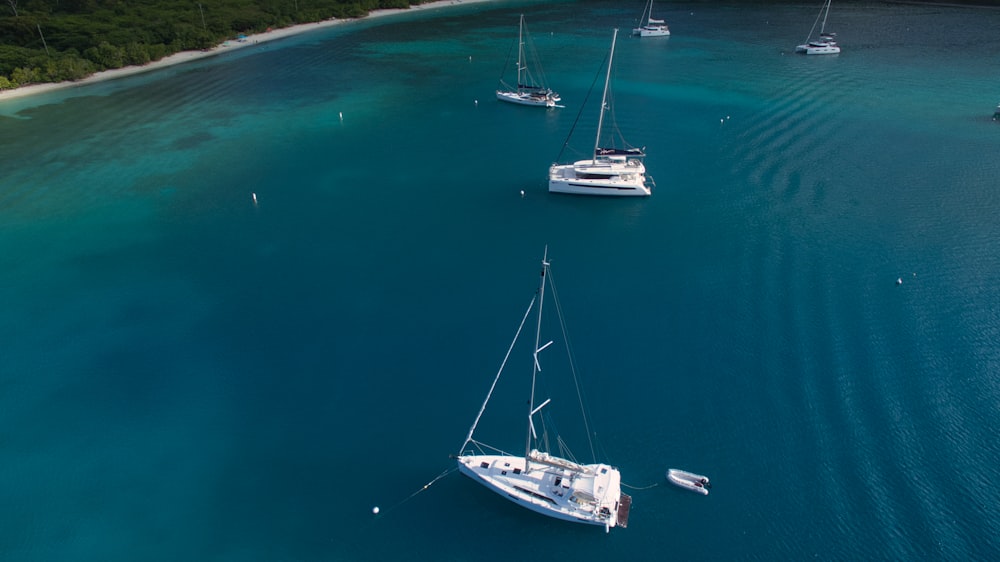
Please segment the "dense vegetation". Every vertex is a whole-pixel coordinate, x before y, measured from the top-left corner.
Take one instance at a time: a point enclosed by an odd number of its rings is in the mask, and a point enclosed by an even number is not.
[[[241,33],[249,34],[300,23],[320,21],[327,19],[360,17],[375,9],[405,8],[422,0],[0,0],[0,89],[14,88],[31,83],[75,80],[103,70],[144,64],[180,51],[210,48]]]

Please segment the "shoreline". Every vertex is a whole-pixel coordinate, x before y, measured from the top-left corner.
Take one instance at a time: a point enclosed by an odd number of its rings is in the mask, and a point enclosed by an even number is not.
[[[207,58],[235,50],[300,34],[309,31],[326,28],[346,23],[416,11],[466,4],[482,3],[490,0],[436,0],[432,2],[415,5],[405,9],[387,9],[375,10],[360,18],[342,19],[337,18],[315,22],[305,23],[246,36],[240,40],[228,40],[207,50],[182,51],[140,66],[132,66],[101,71],[76,81],[32,84],[9,90],[0,90],[0,103],[11,100],[113,80]]]

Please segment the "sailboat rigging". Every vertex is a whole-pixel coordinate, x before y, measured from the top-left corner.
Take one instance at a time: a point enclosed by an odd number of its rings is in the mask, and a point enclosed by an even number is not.
[[[516,85],[507,84],[501,75],[500,83],[496,91],[497,100],[523,105],[547,107],[555,107],[557,102],[561,101],[559,94],[541,84],[536,84],[533,74],[527,63],[526,54],[527,31],[525,29],[524,17],[522,13],[520,20],[518,38],[518,49]],[[539,74],[541,65],[536,64]]]
[[[583,464],[572,458],[564,458],[548,452],[544,416],[538,416],[539,412],[551,403],[551,398],[537,403],[538,380],[541,372],[540,354],[554,342],[541,344],[542,316],[546,284],[555,292],[546,251],[543,256],[540,283],[536,295],[531,301],[484,402],[456,458],[461,472],[482,485],[521,506],[546,516],[572,522],[603,526],[608,533],[612,527],[627,527],[631,497],[621,491],[621,477],[618,468],[603,463]],[[532,359],[532,371],[527,413],[525,448],[523,456],[507,453],[479,442],[473,438],[476,429],[518,339],[537,301],[537,320]],[[536,415],[541,419],[543,431],[540,439],[535,422]],[[564,441],[557,437],[561,450]]]

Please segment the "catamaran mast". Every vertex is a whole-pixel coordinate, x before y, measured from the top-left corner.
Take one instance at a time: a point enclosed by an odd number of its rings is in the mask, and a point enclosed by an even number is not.
[[[820,35],[822,36],[825,31],[825,25],[829,13],[830,7],[832,0],[827,0],[825,8],[825,12],[821,26],[821,31]]]
[[[608,65],[604,90],[602,97],[601,106],[597,131],[592,159],[592,163],[596,165],[596,157],[599,146],[602,127],[605,110],[606,100],[610,77],[615,45],[618,30],[616,27],[614,31],[612,44],[608,62]]]
[[[528,423],[526,439],[525,458],[525,473],[529,472],[529,462],[532,438],[534,433],[532,418],[535,412],[534,401],[537,372],[540,370],[537,355],[540,350],[539,346],[544,295],[546,281],[545,277],[549,266],[547,259],[547,245],[543,255],[541,275],[538,299],[538,304],[536,334],[533,357],[533,367],[531,389],[528,407]]]

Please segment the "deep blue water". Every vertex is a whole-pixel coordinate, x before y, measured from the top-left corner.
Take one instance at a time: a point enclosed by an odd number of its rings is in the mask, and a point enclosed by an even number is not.
[[[0,555],[7,560],[479,560],[504,555],[633,559],[995,559],[1000,553],[1000,276],[999,125],[989,119],[1000,96],[1000,10],[858,3],[834,7],[829,20],[845,51],[837,57],[796,56],[819,6],[656,3],[674,36],[642,40],[626,37],[643,3],[601,2],[492,2],[356,22],[144,75],[0,104]],[[548,244],[603,453],[634,487],[634,503],[629,527],[611,532],[549,520],[518,508],[455,473],[406,499],[451,465],[536,284],[539,258]],[[615,121],[632,144],[646,146],[657,189],[644,201],[549,196],[545,181],[607,52],[613,26],[621,26],[614,80]],[[523,11],[550,82],[567,107],[548,111],[496,103],[492,93]],[[487,440],[515,451],[523,441],[522,381],[512,379],[488,410]],[[706,473],[716,485],[707,498],[662,485],[668,465]],[[584,109],[570,148],[587,151],[597,112]]]

